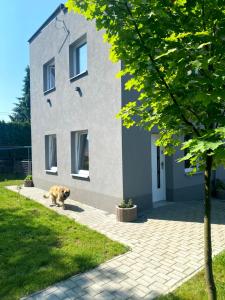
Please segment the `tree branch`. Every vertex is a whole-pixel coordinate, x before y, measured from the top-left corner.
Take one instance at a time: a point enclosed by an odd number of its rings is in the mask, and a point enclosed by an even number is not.
[[[126,0],[124,3],[128,13],[130,16],[137,34],[141,43],[143,48],[147,51],[149,58],[157,73],[162,84],[163,84],[172,100],[176,106],[179,110],[181,115],[181,117],[186,124],[191,127],[197,136],[201,136],[199,132],[192,122],[191,122],[187,119],[182,111],[180,106],[170,88],[168,84],[162,75],[158,67],[155,62],[155,61],[148,48],[145,44],[145,42],[139,30],[136,22],[133,17],[132,13]]]
[[[202,122],[199,116],[198,115],[192,108],[188,107],[186,108],[195,116],[198,121],[202,124]]]

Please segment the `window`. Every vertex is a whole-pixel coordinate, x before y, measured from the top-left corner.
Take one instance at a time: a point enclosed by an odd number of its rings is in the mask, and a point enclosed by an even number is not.
[[[76,42],[71,45],[70,48],[70,78],[72,78],[81,74],[85,73],[87,70],[87,46],[86,37],[80,39]]]
[[[184,163],[185,172],[187,173],[192,171],[192,166],[191,168],[190,160],[185,160]],[[191,136],[190,135],[186,135],[184,138],[184,142],[189,141],[187,140],[191,139]],[[187,149],[184,149],[184,157],[187,153]]]
[[[192,168],[190,164],[190,160],[189,159],[184,161],[185,172],[191,172],[192,170]],[[186,156],[186,153],[185,154]]]
[[[56,135],[54,134],[52,135],[47,135],[45,136],[45,140],[46,162],[46,171],[53,172],[51,173],[56,173],[57,171],[57,146]]]
[[[72,132],[71,135],[71,150],[72,158],[71,156],[72,168],[71,167],[72,175],[80,176],[81,177],[88,178],[89,176],[89,147],[88,132],[86,131],[79,131],[77,132]]]
[[[185,173],[189,173],[193,171],[193,167],[191,166],[190,161],[189,159],[188,159],[184,161],[184,165]],[[185,142],[192,138],[192,136],[190,135],[186,135],[184,138],[184,142]],[[197,172],[199,173],[201,172],[199,166],[199,165],[197,162],[196,169],[197,167]],[[186,150],[188,149],[184,149],[184,156],[186,155],[188,151]]]
[[[44,92],[51,90],[55,88],[55,62],[53,58],[52,60],[45,64],[44,67]]]

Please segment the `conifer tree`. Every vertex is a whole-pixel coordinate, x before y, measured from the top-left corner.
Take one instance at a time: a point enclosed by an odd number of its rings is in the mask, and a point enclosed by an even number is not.
[[[25,70],[26,73],[23,81],[22,96],[17,98],[19,102],[15,103],[15,107],[13,108],[13,112],[9,117],[12,122],[19,122],[26,123],[30,123],[30,69],[28,65]]]

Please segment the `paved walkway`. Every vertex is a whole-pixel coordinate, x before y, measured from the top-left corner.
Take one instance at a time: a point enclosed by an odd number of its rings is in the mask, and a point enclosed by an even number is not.
[[[63,300],[81,299],[85,300],[92,299],[122,299],[153,299],[158,295],[172,290],[200,269],[203,265],[203,211],[200,202],[186,202],[174,203],[154,209],[134,223],[122,223],[116,222],[115,216],[72,200],[67,200],[67,208],[64,212],[61,208],[51,208],[62,214],[64,214],[106,235],[110,238],[129,245],[132,249],[125,254],[115,258],[86,273],[74,276],[65,281],[56,284],[44,290],[29,296],[27,300]],[[216,254],[225,248],[225,203],[214,199],[213,223],[212,227],[213,239],[213,253]],[[43,190],[35,188],[23,188],[20,193],[49,207],[49,200],[43,199]],[[9,187],[14,191],[17,187]]]

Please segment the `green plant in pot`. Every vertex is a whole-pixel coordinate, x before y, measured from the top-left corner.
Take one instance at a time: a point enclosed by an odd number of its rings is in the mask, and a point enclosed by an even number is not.
[[[117,221],[124,222],[129,222],[134,221],[137,217],[137,205],[135,205],[134,206],[133,201],[131,198],[127,200],[124,199],[117,207],[116,205],[116,211]]]
[[[24,187],[33,187],[34,185],[33,184],[32,175],[27,175],[25,179],[24,180]]]

